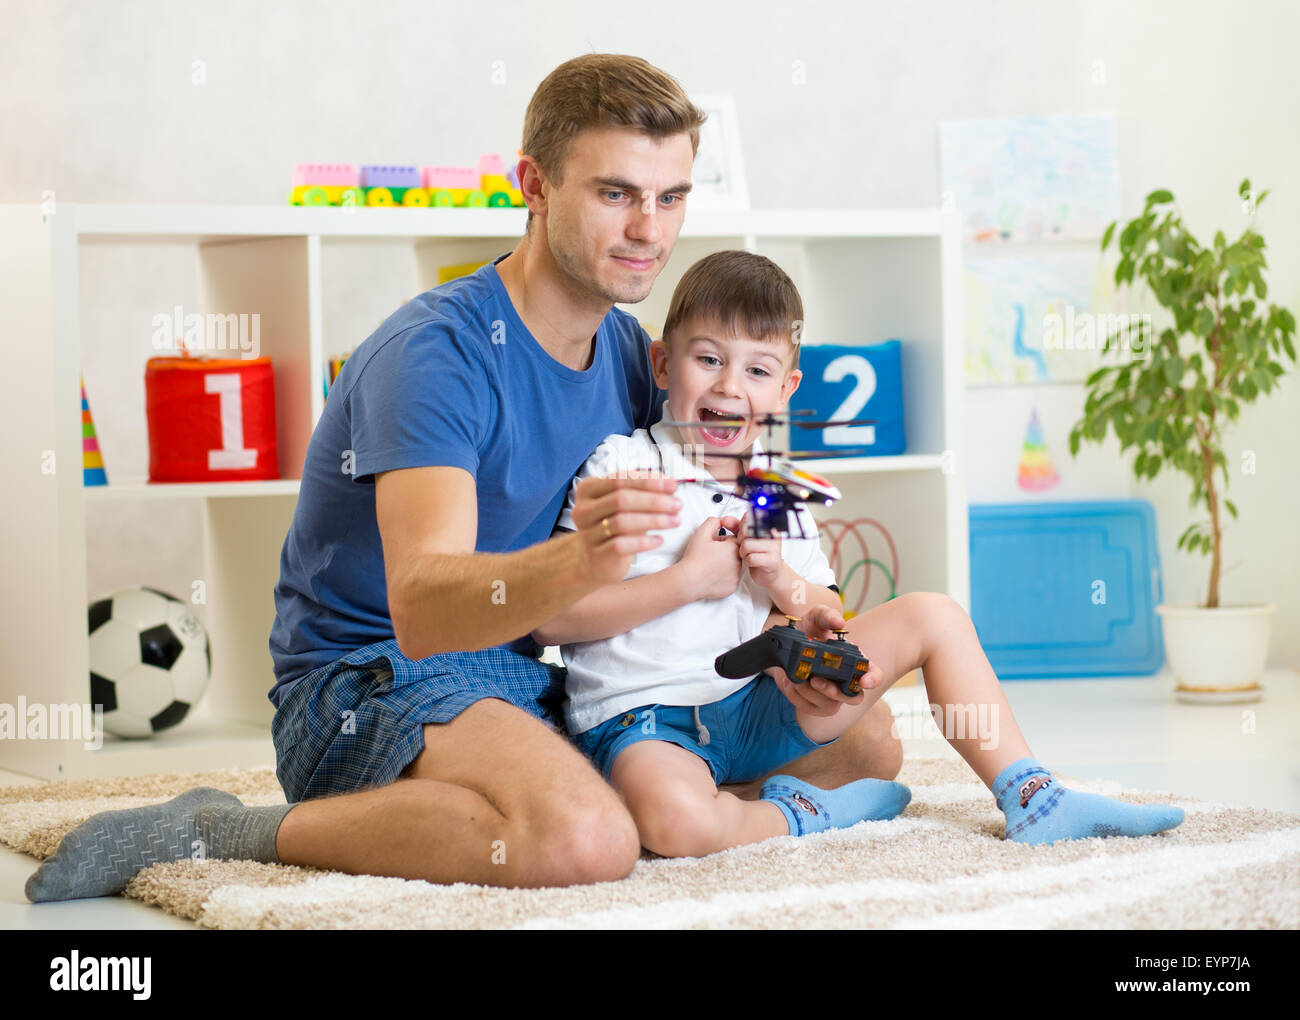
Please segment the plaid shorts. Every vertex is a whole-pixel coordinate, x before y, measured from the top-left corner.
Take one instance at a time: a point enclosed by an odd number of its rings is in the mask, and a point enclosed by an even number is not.
[[[424,748],[424,723],[447,723],[481,698],[499,698],[552,725],[562,722],[565,669],[500,648],[435,655],[416,661],[403,656],[394,638],[364,647],[303,677],[292,686],[272,719],[272,735],[276,753],[278,778],[290,803],[391,784]]]

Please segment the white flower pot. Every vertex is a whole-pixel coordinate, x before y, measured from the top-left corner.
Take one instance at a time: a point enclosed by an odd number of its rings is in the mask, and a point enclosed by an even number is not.
[[[1175,696],[1182,702],[1245,702],[1258,700],[1262,692],[1259,682],[1266,662],[1274,604],[1241,605],[1207,609],[1191,604],[1159,604],[1155,610],[1161,617],[1167,662],[1176,679]]]

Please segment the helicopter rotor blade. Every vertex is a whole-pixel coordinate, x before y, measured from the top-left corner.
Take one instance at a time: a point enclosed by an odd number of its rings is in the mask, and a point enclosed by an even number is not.
[[[748,419],[737,417],[712,419],[707,422],[703,421],[687,421],[665,420],[661,424],[678,428],[699,428],[715,426],[734,427],[741,427],[748,423]]]
[[[786,418],[814,416],[817,412],[809,409],[801,410],[781,412],[738,412],[723,418],[712,419],[706,422],[702,420],[683,421],[664,419],[663,424],[676,427],[697,427],[718,424],[743,424],[756,420],[763,424],[774,426],[786,424]]]
[[[764,419],[768,417],[776,418],[813,416],[817,414],[816,410],[805,409],[801,410],[762,412],[737,412],[729,416],[734,418],[753,419]],[[700,424],[699,420],[685,423],[688,424]]]
[[[833,420],[809,422],[791,422],[790,425],[803,429],[821,429],[836,426],[853,426],[879,423],[874,419],[854,419],[852,420]]]
[[[866,456],[870,452],[864,448],[853,448],[831,451],[796,451],[781,455],[781,459],[792,461],[801,460],[811,460],[834,459]]]
[[[729,487],[724,484],[714,480],[698,478],[680,478],[676,479],[679,483],[699,485],[704,488],[725,493],[734,494],[734,487]]]
[[[849,448],[830,451],[800,451],[786,452],[775,450],[764,450],[757,453],[714,453],[709,455],[709,459],[733,459],[747,462],[759,457],[769,463],[774,460],[785,461],[834,459],[850,457],[859,457],[868,455],[870,451],[865,448]],[[682,482],[687,479],[677,479]]]
[[[878,419],[857,419],[806,421],[782,420],[789,416],[785,414],[769,416],[763,415],[738,414],[729,417],[713,419],[706,421],[689,421],[663,420],[664,425],[679,428],[700,428],[708,426],[741,427],[753,420],[757,419],[759,423],[771,427],[786,425],[807,430],[841,426],[845,427],[878,424]],[[816,412],[809,411],[798,414],[811,414]]]
[[[845,448],[829,451],[792,451],[764,450],[758,453],[741,454],[725,453],[710,454],[710,458],[715,457],[747,461],[759,458],[769,461],[817,460],[867,456],[871,452],[866,448]]]

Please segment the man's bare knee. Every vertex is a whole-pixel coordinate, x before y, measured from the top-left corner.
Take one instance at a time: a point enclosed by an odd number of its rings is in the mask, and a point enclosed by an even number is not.
[[[640,841],[630,813],[612,789],[605,787],[606,796],[588,794],[574,798],[548,797],[531,809],[517,853],[524,855],[523,872],[524,884],[532,886],[565,886],[623,879],[631,872],[640,855]]]

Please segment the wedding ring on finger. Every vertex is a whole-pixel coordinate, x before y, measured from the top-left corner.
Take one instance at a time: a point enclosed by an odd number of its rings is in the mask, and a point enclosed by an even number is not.
[[[612,540],[613,536],[608,523],[608,517],[601,520],[601,524],[607,537]]]

